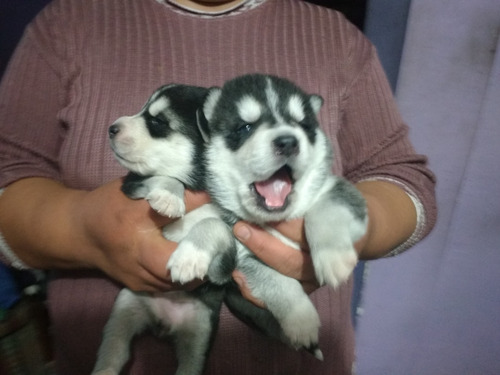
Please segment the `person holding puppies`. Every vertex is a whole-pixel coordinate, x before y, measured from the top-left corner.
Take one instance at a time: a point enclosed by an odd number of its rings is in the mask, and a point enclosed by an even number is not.
[[[99,1],[53,0],[27,28],[3,78],[0,88],[0,240],[2,261],[20,269],[42,269],[51,271],[48,293],[58,374],[87,374],[92,370],[103,327],[120,287],[149,292],[193,288],[200,284],[179,285],[171,282],[165,266],[177,244],[164,239],[160,228],[172,221],[152,211],[146,201],[129,199],[119,191],[125,171],[116,161],[107,141],[107,129],[118,117],[136,110],[156,87],[171,82],[210,87],[241,74],[257,72],[287,77],[308,91],[320,94],[325,101],[318,119],[335,148],[334,172],[355,184],[368,202],[368,233],[356,245],[361,260],[399,254],[423,238],[433,227],[436,215],[434,191],[435,180],[424,156],[417,154],[408,139],[408,129],[399,114],[375,50],[365,37],[338,12],[297,0],[198,1],[184,0]],[[294,250],[257,227],[241,221],[234,226],[234,235],[270,266],[301,281],[321,316],[320,346],[325,354],[324,362],[260,336],[223,309],[220,326],[207,367],[207,374],[295,373],[300,374],[351,374],[354,360],[354,334],[350,317],[351,280],[334,290],[317,285],[301,220],[274,224],[277,230],[302,245],[303,251]],[[168,346],[144,335],[134,343],[134,357],[127,371],[134,374],[172,373],[176,362]],[[185,200],[188,211],[209,201],[207,193],[187,191]],[[244,278],[235,273],[234,277],[249,300]]]

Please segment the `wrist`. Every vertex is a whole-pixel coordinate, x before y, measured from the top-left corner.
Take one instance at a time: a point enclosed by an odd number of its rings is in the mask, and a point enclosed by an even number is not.
[[[360,190],[366,201],[367,206],[368,222],[367,231],[365,235],[356,246],[361,259],[374,259],[382,257],[388,254],[399,245],[407,240],[415,230],[417,221],[415,206],[405,191],[397,185],[381,180],[374,180],[361,182],[355,185]]]
[[[61,247],[67,249],[68,253],[67,266],[71,268],[99,268],[100,258],[100,253],[92,235],[94,225],[99,225],[97,218],[90,217],[88,208],[93,204],[89,200],[91,192],[74,190],[76,191],[68,192],[67,200],[65,209],[67,214],[63,215],[69,218],[63,225],[61,232],[63,233]]]
[[[38,208],[41,213],[40,217],[37,221],[40,228],[38,236],[40,246],[36,246],[31,253],[39,264],[44,268],[62,268],[66,269],[77,268],[87,268],[93,264],[90,254],[86,245],[86,237],[82,226],[80,220],[82,209],[85,203],[85,198],[88,193],[85,191],[68,188],[62,185],[58,184],[51,187],[45,192],[51,197],[45,202],[40,204]],[[34,221],[33,225],[38,225]]]
[[[366,203],[366,211],[367,219],[366,230],[363,236],[355,242],[354,246],[358,254],[358,258],[363,260],[372,259],[369,255],[370,244],[373,243],[372,235],[375,231],[374,227],[376,223],[376,221],[372,219],[373,212],[377,212],[377,208],[374,207],[378,205],[378,201],[368,193],[362,193]]]
[[[83,192],[67,188],[56,181],[45,178],[28,178],[18,181],[8,186],[1,198],[0,209],[2,213],[0,217],[0,225],[5,241],[16,256],[26,265],[31,268],[43,269],[58,268],[74,268],[80,265],[81,254],[77,254],[78,248],[74,246],[77,236],[73,225],[76,207],[76,203],[81,199]]]

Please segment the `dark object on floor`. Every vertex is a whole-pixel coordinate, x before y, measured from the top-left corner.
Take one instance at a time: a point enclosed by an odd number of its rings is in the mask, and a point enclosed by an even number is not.
[[[49,323],[47,311],[43,300],[34,295],[27,297],[23,297],[17,304],[7,311],[0,323],[0,374],[5,375],[47,375],[52,374],[52,363],[53,355],[48,331]]]

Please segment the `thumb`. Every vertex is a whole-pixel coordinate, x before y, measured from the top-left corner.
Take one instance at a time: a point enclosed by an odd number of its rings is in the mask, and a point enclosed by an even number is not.
[[[263,231],[262,228],[254,226],[245,222],[240,221],[235,224],[233,228],[233,232],[234,234],[240,242],[247,246],[250,250],[258,255],[263,252],[265,243],[264,238],[266,238],[258,234]]]
[[[150,275],[156,279],[157,286],[162,288],[164,290],[178,289],[191,290],[202,284],[203,280],[195,279],[182,285],[171,281],[170,272],[167,266],[168,261],[173,252],[176,251],[177,243],[168,240],[160,236],[152,236],[151,240],[149,243],[146,251],[141,252],[140,259],[140,264]]]
[[[233,227],[233,231],[236,236],[242,243],[246,243],[250,238],[252,234],[251,231],[250,227],[246,224],[241,222],[237,222]]]
[[[148,237],[143,239],[143,243],[138,252],[139,262],[143,268],[144,268],[154,276],[165,280],[168,279],[168,271],[166,266],[171,255],[176,249],[177,244],[162,237],[160,233],[150,233]]]
[[[244,245],[261,260],[269,266],[279,272],[290,277],[300,280],[314,280],[315,276],[311,258],[309,254],[303,251],[299,251],[289,246],[276,237],[260,227],[241,221],[235,224],[233,228],[233,232],[240,242]]]
[[[285,245],[282,241],[259,226],[240,221],[235,224],[233,228],[233,232],[237,239],[259,258],[267,264],[281,272],[280,262],[290,260],[290,254],[296,255],[301,253]]]

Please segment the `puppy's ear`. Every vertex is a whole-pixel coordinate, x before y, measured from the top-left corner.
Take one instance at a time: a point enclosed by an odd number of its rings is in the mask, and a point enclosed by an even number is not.
[[[196,112],[196,116],[198,128],[200,132],[205,143],[208,143],[210,139],[210,130],[208,125],[208,121],[204,114],[203,110],[199,107]]]
[[[204,115],[208,122],[212,121],[214,110],[218,102],[221,95],[222,89],[218,87],[213,87],[211,88],[210,88],[207,96],[204,103],[203,110]]]
[[[318,114],[322,106],[324,101],[322,97],[318,95],[313,95],[310,95],[309,99],[311,106],[313,110],[316,115]]]

